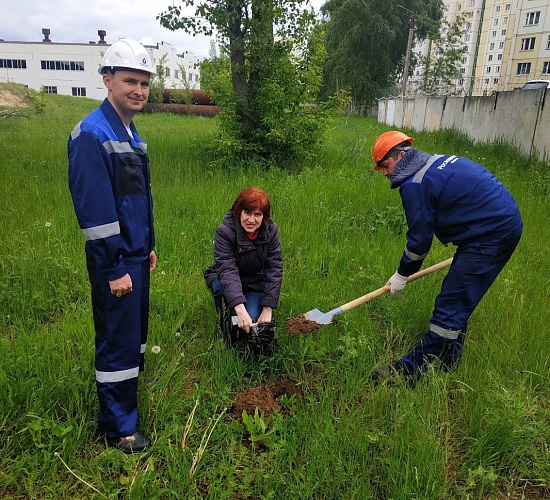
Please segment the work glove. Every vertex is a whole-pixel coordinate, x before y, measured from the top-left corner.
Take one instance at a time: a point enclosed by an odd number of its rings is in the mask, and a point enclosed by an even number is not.
[[[392,275],[386,284],[391,286],[390,293],[392,295],[399,291],[403,290],[405,287],[407,283],[407,278],[408,277],[400,275],[397,271],[394,275]]]

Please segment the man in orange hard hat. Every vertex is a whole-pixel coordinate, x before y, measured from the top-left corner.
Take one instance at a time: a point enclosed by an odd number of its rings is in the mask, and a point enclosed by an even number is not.
[[[412,138],[400,131],[389,131],[380,135],[373,144],[372,155],[376,169],[390,180],[390,188],[399,190],[408,225],[407,240],[397,271],[388,279],[392,295],[405,288],[407,277],[418,271],[429,251],[434,235],[444,244],[452,243],[457,247],[453,260],[435,302],[428,329],[420,343],[409,353],[389,366],[382,366],[373,371],[372,378],[379,381],[397,374],[403,376],[407,382],[414,383],[429,365],[449,369],[460,360],[468,321],[475,308],[512,255],[520,239],[522,231],[522,219],[516,202],[502,183],[483,166],[469,159],[453,155],[432,155],[414,148]]]

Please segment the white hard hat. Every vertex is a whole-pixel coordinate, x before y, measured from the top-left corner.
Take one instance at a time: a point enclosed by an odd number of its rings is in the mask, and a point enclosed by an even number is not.
[[[100,67],[97,71],[102,75],[108,68],[115,68],[133,70],[149,73],[151,76],[156,75],[150,56],[144,47],[139,43],[133,40],[127,39],[120,39],[112,44],[105,53]]]

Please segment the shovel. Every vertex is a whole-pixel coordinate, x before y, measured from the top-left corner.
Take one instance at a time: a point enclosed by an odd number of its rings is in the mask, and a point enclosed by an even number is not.
[[[290,333],[306,333],[322,327],[322,326],[330,324],[334,322],[337,315],[354,308],[384,294],[389,292],[391,288],[389,284],[360,297],[328,312],[324,313],[317,309],[312,310],[302,315],[287,321],[287,326]],[[443,269],[451,264],[453,258],[448,259],[424,269],[408,277],[406,282],[408,283],[439,270]],[[296,328],[295,323],[303,323],[300,325]]]

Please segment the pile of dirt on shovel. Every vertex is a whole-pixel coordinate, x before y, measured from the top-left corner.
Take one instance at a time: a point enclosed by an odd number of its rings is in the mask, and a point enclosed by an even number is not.
[[[289,333],[294,335],[301,334],[305,334],[320,329],[323,325],[318,323],[314,321],[309,320],[303,315],[301,315],[296,317],[288,319],[286,323],[287,329]]]
[[[275,381],[247,389],[237,394],[236,398],[228,413],[231,417],[242,422],[242,414],[245,409],[248,415],[254,415],[257,407],[259,414],[263,414],[266,417],[275,411],[281,413],[284,417],[286,411],[278,401],[283,396],[289,396],[300,393],[300,385],[288,379],[280,379]]]

